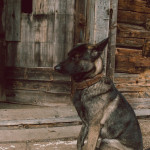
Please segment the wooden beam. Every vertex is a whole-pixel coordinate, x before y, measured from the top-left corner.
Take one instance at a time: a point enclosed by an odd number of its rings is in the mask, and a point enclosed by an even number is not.
[[[5,6],[4,4],[4,0],[0,0],[0,101],[4,101],[6,100],[5,91],[5,80],[4,75],[5,77],[5,56],[6,48],[4,40],[5,41],[4,23],[3,25],[4,21],[2,15],[3,17],[5,12],[4,10]]]
[[[115,58],[116,46],[116,42],[117,26],[117,21],[118,5],[118,0],[111,0],[110,5],[110,12],[109,10],[110,20],[109,35],[109,42],[107,56],[107,64],[106,75],[110,77],[113,81],[114,77],[115,67]]]

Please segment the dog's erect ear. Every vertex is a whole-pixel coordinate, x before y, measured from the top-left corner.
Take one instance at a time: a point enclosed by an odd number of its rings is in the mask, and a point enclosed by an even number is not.
[[[101,54],[106,46],[108,42],[108,38],[105,39],[98,43],[93,46],[94,47],[92,51],[91,55],[93,59],[97,59]]]
[[[86,45],[88,44],[84,43],[80,43],[76,45],[76,46],[71,49],[71,50],[68,54],[68,56],[72,56],[77,53],[83,53],[86,49]]]
[[[95,45],[95,49],[97,49],[99,51],[103,51],[106,46],[108,42],[108,39],[110,38],[107,38],[105,39],[100,42],[96,44]]]

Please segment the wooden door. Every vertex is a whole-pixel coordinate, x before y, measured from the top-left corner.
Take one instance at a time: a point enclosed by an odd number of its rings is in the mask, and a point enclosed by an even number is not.
[[[109,68],[114,69],[114,55],[113,55],[115,48],[116,25],[117,1],[113,0],[98,0],[94,1],[90,0],[77,1],[73,0],[32,0],[32,11],[25,11],[24,5],[17,2],[17,0],[10,0],[14,4],[9,4],[7,12],[6,18],[13,17],[12,12],[18,13],[21,9],[20,18],[20,23],[17,28],[14,20],[10,26],[13,26],[9,29],[14,29],[13,32],[8,32],[11,34],[9,40],[7,40],[7,56],[6,60],[7,70],[7,101],[29,104],[47,105],[70,104],[70,78],[54,72],[53,68],[56,64],[65,59],[69,50],[78,42],[85,42],[96,43],[109,36],[110,36],[109,46],[106,48],[104,56],[105,64],[105,68]],[[14,10],[15,6],[17,6],[18,10]],[[12,36],[16,36],[13,41]],[[113,70],[110,75],[113,76]]]

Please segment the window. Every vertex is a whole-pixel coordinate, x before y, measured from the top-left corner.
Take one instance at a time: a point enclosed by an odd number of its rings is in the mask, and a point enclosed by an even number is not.
[[[22,0],[21,7],[22,14],[23,13],[32,13],[32,0]]]

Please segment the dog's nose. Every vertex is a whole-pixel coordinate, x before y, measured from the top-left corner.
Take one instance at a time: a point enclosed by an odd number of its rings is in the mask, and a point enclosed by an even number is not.
[[[57,65],[53,68],[57,71],[60,71],[62,69],[61,65]]]

